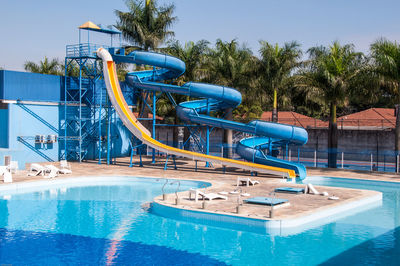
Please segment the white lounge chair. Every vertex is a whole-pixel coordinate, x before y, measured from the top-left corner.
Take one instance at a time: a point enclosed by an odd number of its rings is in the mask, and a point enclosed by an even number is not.
[[[58,174],[56,169],[50,169],[50,173],[47,175],[42,176],[45,178],[54,178],[58,176]]]
[[[11,183],[13,181],[11,172],[7,171],[6,170],[3,174],[3,179],[4,183]]]
[[[308,190],[307,188],[309,194],[313,194],[318,195],[320,194],[315,188],[312,184],[308,184],[307,186]]]
[[[65,169],[71,171],[70,173],[72,173],[72,170],[70,164],[66,161],[68,160],[60,160],[60,167],[62,170]]]
[[[254,180],[249,179],[251,178],[244,178],[238,177],[237,180],[237,186],[241,185],[245,185],[244,184],[248,187],[251,185],[253,186],[260,183],[258,182],[260,181]]]
[[[8,183],[12,182],[12,175],[9,171],[7,166],[0,166],[0,177],[3,176],[3,179],[4,183]]]
[[[0,176],[4,174],[4,172],[8,171],[7,170],[7,166],[0,166]]]
[[[18,161],[10,161],[10,163],[7,167],[11,173],[16,173],[18,169]]]
[[[57,167],[53,165],[48,165],[44,166],[51,172],[51,170],[54,170],[58,175],[58,173],[65,174],[71,174],[72,172],[71,170],[67,169],[60,169]]]
[[[200,195],[202,199],[211,200],[209,201],[216,199],[221,199],[226,200],[228,199],[226,196],[220,195],[216,193],[206,193],[201,191],[197,189],[190,189],[189,194],[189,198],[191,201],[193,193],[194,195],[195,202],[199,202],[198,201]]]
[[[32,163],[30,166],[30,173],[29,171],[28,176],[36,176],[40,175],[44,176],[46,171],[46,169],[45,167],[41,165],[36,163]]]

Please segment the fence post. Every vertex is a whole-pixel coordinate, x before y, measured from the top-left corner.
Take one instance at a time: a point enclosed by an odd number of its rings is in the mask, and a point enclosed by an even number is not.
[[[289,152],[288,161],[291,161],[291,149],[289,149],[289,150],[288,154]]]
[[[385,173],[386,169],[386,156],[384,153],[384,168],[383,170]]]
[[[397,163],[396,164],[396,173],[399,173],[399,165],[400,161],[399,154],[397,154],[396,159]]]
[[[370,170],[373,171],[373,155],[371,152],[370,157]]]
[[[314,154],[314,167],[317,167],[317,152],[315,149]]]
[[[222,143],[221,148],[221,157],[224,157],[224,147]]]
[[[342,152],[341,161],[341,167],[343,170],[344,166],[344,152]]]

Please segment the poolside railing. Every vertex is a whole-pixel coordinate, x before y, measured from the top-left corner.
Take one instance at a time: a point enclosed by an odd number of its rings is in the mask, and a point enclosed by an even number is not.
[[[386,150],[352,150],[338,149],[335,151],[331,151],[336,153],[337,163],[337,169],[346,169],[370,171],[389,172],[400,172],[400,154],[394,151]],[[293,162],[301,163],[308,167],[327,168],[328,166],[328,155],[330,151],[328,149],[314,149],[299,147],[288,147],[288,149],[281,149],[279,153],[278,158]],[[210,154],[212,155],[240,160],[244,160],[235,152],[236,148],[236,145],[220,144],[212,144],[210,147]],[[148,148],[141,154],[152,156],[153,149]],[[165,157],[165,154],[156,150],[154,155]],[[173,147],[173,142],[162,142]],[[175,146],[182,148],[183,147],[182,143],[177,143]]]

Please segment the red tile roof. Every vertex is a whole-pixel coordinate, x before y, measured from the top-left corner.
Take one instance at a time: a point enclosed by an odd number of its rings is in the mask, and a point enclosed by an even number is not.
[[[338,127],[362,127],[367,128],[365,127],[378,128],[394,128],[396,123],[396,118],[394,113],[394,109],[390,108],[371,108],[366,110],[359,112],[343,116],[337,119]]]
[[[295,112],[289,111],[278,111],[278,123],[293,125],[306,128],[308,127],[315,128],[315,127],[322,128],[326,128],[328,125],[328,123],[321,120],[306,116]],[[271,111],[267,111],[262,113],[261,120],[267,121],[271,121],[272,119],[272,113]]]

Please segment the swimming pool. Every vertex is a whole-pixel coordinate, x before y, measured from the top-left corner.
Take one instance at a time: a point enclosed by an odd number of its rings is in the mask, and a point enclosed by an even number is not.
[[[316,185],[338,186],[378,190],[383,192],[383,205],[339,220],[288,235],[277,235],[261,234],[245,228],[226,228],[217,223],[196,224],[155,215],[143,208],[143,203],[150,201],[161,192],[164,180],[128,177],[93,178],[47,181],[33,187],[23,186],[0,192],[0,264],[88,264],[193,265],[222,265],[226,264],[243,265],[310,265],[322,263],[328,265],[345,264],[375,264],[398,265],[400,260],[400,184],[332,178],[313,178],[308,181]],[[204,183],[181,181],[180,190],[203,186]],[[177,184],[166,185],[166,191],[170,193],[176,190]]]

